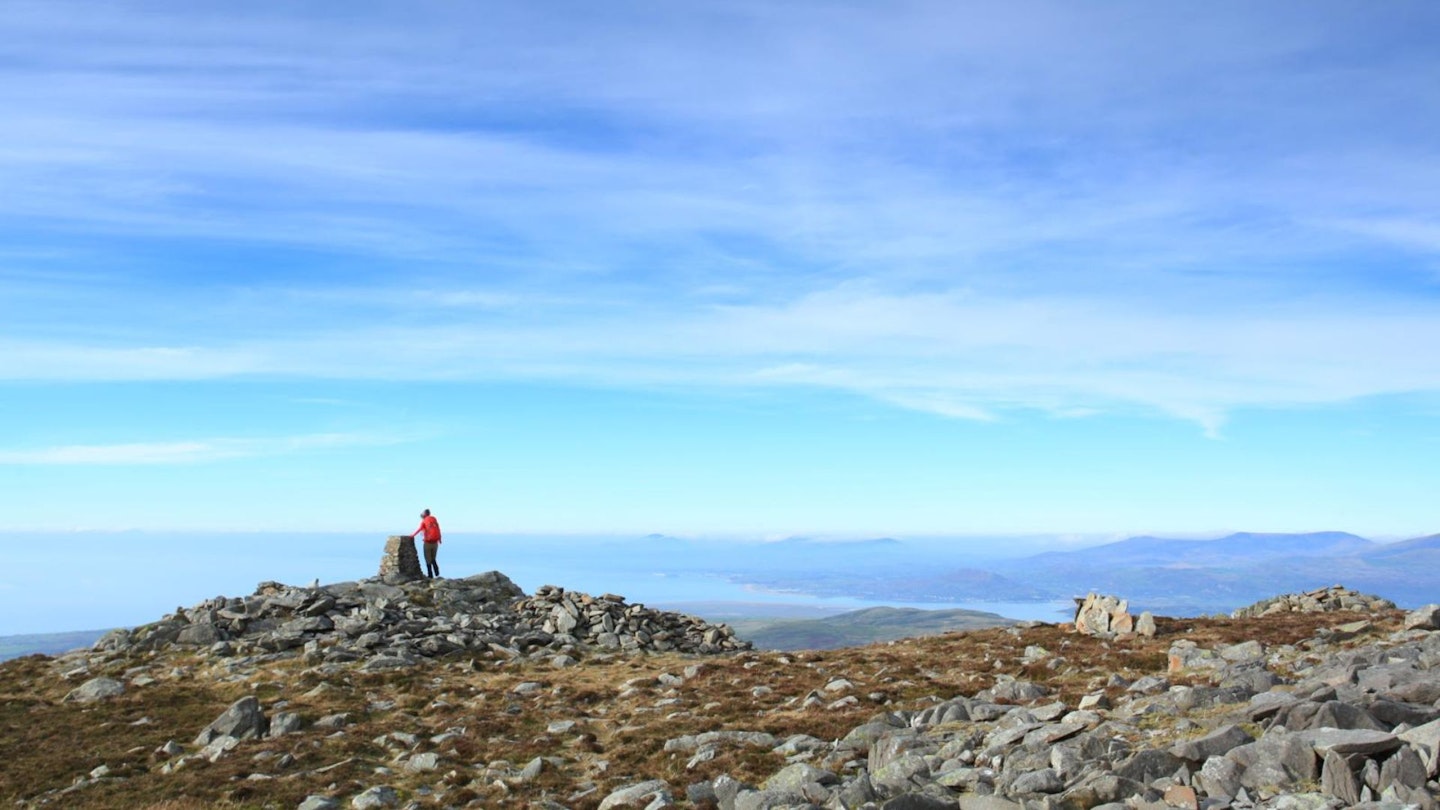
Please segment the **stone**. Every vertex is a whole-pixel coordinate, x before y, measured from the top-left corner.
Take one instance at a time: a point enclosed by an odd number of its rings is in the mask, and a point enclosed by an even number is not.
[[[909,793],[890,799],[880,805],[880,810],[955,810],[956,804],[953,798],[937,796],[925,793]]]
[[[643,782],[617,790],[609,794],[599,805],[598,810],[610,810],[623,807],[647,807],[657,794],[662,794],[668,797],[671,789],[668,783],[663,780],[656,779]]]
[[[1408,788],[1423,788],[1427,780],[1426,766],[1414,749],[1404,745],[1383,763],[1381,767],[1378,788],[1382,793],[1394,785],[1401,785]]]
[[[1440,769],[1440,719],[1427,724],[1401,732],[1397,736],[1406,743],[1415,748],[1420,755],[1427,771],[1427,776],[1434,777]]]
[[[961,795],[958,801],[959,810],[1023,810],[1024,806],[1020,803],[996,796],[976,795]]]
[[[246,696],[235,702],[213,722],[200,732],[194,742],[195,746],[206,746],[218,738],[229,737],[241,740],[262,737],[268,730],[268,722],[261,709],[258,699],[253,696]]]
[[[1166,789],[1162,799],[1167,806],[1187,810],[1199,810],[1199,800],[1195,790],[1191,787],[1177,784]]]
[[[1180,758],[1198,763],[1204,762],[1210,758],[1224,754],[1237,746],[1252,742],[1255,739],[1237,725],[1226,725],[1200,738],[1181,742],[1171,747],[1171,753]]]
[[[1347,806],[1352,806],[1360,802],[1360,790],[1359,781],[1347,762],[1345,757],[1333,750],[1329,750],[1324,757],[1321,778],[1321,789],[1326,793],[1339,799]]]
[[[1310,745],[1316,753],[1322,756],[1332,751],[1340,755],[1355,754],[1372,755],[1391,751],[1401,746],[1403,742],[1394,735],[1387,732],[1370,730],[1346,730],[1323,728],[1321,729],[1298,732],[1298,737]]]
[[[1045,768],[1022,774],[1011,783],[1009,794],[1052,794],[1061,792],[1064,788],[1064,783],[1058,774],[1050,768]]]
[[[123,683],[114,679],[103,677],[98,677],[85,682],[80,686],[70,691],[64,698],[64,702],[83,703],[92,703],[124,695],[125,689]]]
[[[312,795],[307,797],[297,806],[296,810],[337,810],[341,806],[339,802],[329,797],[321,795]]]
[[[1125,779],[1141,783],[1147,783],[1159,778],[1171,776],[1185,764],[1183,760],[1169,752],[1156,749],[1146,749],[1136,753],[1115,770],[1116,775]]]
[[[431,752],[425,753],[417,754],[406,761],[405,768],[406,772],[417,773],[433,771],[438,770],[440,763],[440,758],[438,754]]]
[[[1241,768],[1236,762],[1225,757],[1215,756],[1207,760],[1195,776],[1195,783],[1209,796],[1225,796],[1234,797],[1242,789],[1241,780]]]
[[[762,783],[761,787],[767,791],[805,795],[807,785],[832,785],[840,781],[834,773],[820,769],[805,763],[797,763],[788,766],[773,775]]]
[[[351,804],[352,810],[381,810],[385,808],[392,808],[399,805],[400,798],[398,793],[393,787],[385,786],[376,786],[367,789],[352,799]]]
[[[1404,618],[1403,627],[1407,630],[1424,630],[1428,631],[1440,629],[1440,604],[1431,603],[1410,612]]]
[[[268,732],[269,737],[278,737],[297,732],[303,728],[303,720],[299,714],[291,712],[278,712],[271,720]]]
[[[1143,637],[1152,638],[1156,636],[1157,632],[1157,627],[1155,618],[1150,611],[1144,611],[1137,618],[1135,622],[1134,632],[1138,635]]]

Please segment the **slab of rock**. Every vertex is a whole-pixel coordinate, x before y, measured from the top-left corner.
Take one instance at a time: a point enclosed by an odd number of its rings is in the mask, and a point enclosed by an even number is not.
[[[83,703],[90,703],[120,696],[125,693],[125,686],[119,681],[104,677],[99,677],[87,681],[77,688],[70,691],[64,698],[64,702]]]
[[[207,746],[218,738],[229,737],[242,740],[263,737],[268,730],[269,724],[261,709],[258,699],[254,696],[246,696],[233,704],[214,721],[201,731],[193,743],[197,746]]]
[[[1411,630],[1415,629],[1428,631],[1440,629],[1440,605],[1432,603],[1410,612],[1405,617],[1403,625],[1404,629]]]
[[[1221,756],[1236,747],[1252,742],[1254,738],[1237,725],[1226,725],[1200,738],[1177,743],[1171,749],[1171,753],[1180,758],[1198,763],[1202,763],[1212,757]]]
[[[375,786],[364,791],[352,799],[350,807],[354,810],[379,810],[399,806],[400,798],[398,792],[391,786]]]
[[[599,810],[611,810],[623,807],[647,807],[657,795],[665,796],[668,802],[671,791],[669,784],[663,780],[656,779],[643,782],[617,790],[609,794],[599,805]]]
[[[1372,755],[1392,751],[1403,744],[1400,738],[1388,732],[1362,729],[1348,730],[1324,728],[1299,732],[1296,735],[1311,746],[1317,754],[1323,756],[1331,751],[1343,755],[1355,754]]]

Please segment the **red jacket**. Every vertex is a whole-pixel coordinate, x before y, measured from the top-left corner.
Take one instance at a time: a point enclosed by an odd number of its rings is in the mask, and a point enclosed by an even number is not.
[[[420,525],[414,533],[416,535],[424,534],[424,543],[441,543],[441,531],[438,522],[434,516],[426,516],[422,518]]]

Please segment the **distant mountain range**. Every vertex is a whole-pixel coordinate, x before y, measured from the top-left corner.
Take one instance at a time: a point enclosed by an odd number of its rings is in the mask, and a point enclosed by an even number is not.
[[[762,558],[728,567],[728,574],[737,581],[775,590],[825,596],[852,596],[874,601],[919,602],[1064,600],[1093,591],[1124,596],[1138,609],[1174,616],[1227,612],[1279,593],[1307,590],[1339,583],[1413,607],[1440,600],[1440,534],[1383,545],[1347,532],[1326,531],[1307,533],[1236,533],[1208,540],[1144,536],[1068,551],[1052,551],[1021,558],[970,563],[958,558],[921,557],[898,540],[875,546],[857,545],[854,553],[841,552],[826,560],[808,555],[809,569],[797,569],[787,553],[771,567]]]
[[[815,619],[770,621],[762,620],[742,620],[729,622],[740,637],[753,643],[757,648],[777,650],[834,649],[959,630],[967,630],[1010,625],[1014,622],[995,613],[967,610],[923,610],[907,608],[877,607]]]

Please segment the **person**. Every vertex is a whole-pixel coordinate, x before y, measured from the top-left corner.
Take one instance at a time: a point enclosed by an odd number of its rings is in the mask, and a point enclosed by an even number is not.
[[[441,542],[441,531],[437,519],[432,516],[429,509],[425,509],[421,514],[421,522],[414,535],[423,535],[423,544],[427,578],[440,577],[440,570],[437,560],[438,547]]]

